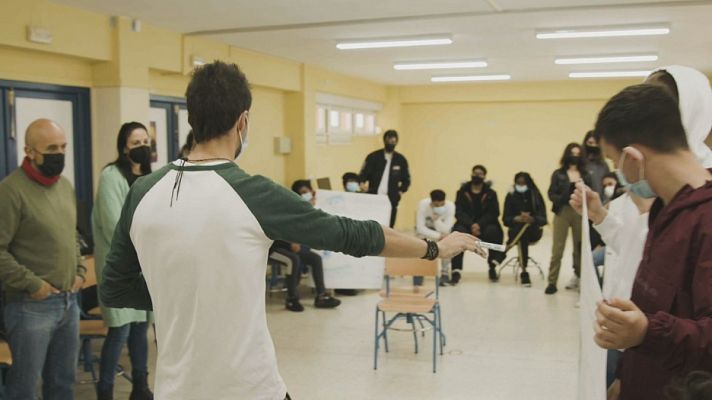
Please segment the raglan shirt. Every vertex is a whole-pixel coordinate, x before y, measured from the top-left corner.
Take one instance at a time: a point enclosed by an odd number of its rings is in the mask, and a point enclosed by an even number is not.
[[[137,180],[131,188],[118,223],[103,273],[102,300],[107,306],[154,310],[158,348],[155,397],[166,400],[229,399],[279,400],[285,399],[286,387],[278,372],[274,346],[267,328],[264,295],[268,250],[274,240],[302,243],[313,248],[341,252],[359,257],[380,254],[386,244],[381,225],[373,221],[358,221],[330,215],[315,209],[297,195],[261,176],[249,176],[232,162],[209,165],[186,165],[180,178],[178,163],[173,163],[152,174]]]

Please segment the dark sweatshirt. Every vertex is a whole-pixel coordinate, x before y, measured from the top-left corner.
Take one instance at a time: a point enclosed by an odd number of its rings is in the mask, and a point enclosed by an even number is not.
[[[495,225],[501,229],[499,222],[500,209],[496,192],[491,188],[489,184],[484,184],[481,192],[477,195],[471,191],[471,183],[467,182],[458,190],[456,198],[456,219],[455,230],[469,233],[473,224],[478,223],[482,229],[489,225]]]
[[[649,321],[648,330],[643,342],[639,346],[625,350],[618,372],[622,384],[620,400],[645,400],[664,399],[664,388],[676,378],[682,377],[694,370],[712,371],[712,180],[700,188],[683,187],[668,205],[664,205],[660,199],[656,200],[650,212],[649,231],[642,259],[632,292],[632,300],[646,315]]]

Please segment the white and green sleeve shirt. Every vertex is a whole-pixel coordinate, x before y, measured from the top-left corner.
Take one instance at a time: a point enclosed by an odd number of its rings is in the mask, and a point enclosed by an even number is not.
[[[265,272],[269,248],[274,240],[302,243],[313,248],[341,252],[358,257],[381,254],[385,242],[382,227],[374,221],[358,221],[330,215],[316,209],[292,192],[261,176],[250,176],[230,162],[207,165],[186,164],[180,184],[174,193],[180,167],[178,161],[136,181],[131,188],[118,223],[103,273],[102,300],[107,306],[154,310],[158,347],[158,355],[155,390],[157,400],[240,399],[261,400],[284,400],[287,389],[278,371],[274,347],[267,327],[265,311]]]

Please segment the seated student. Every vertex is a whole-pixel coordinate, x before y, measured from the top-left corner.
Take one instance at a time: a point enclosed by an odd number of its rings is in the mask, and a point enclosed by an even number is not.
[[[325,288],[322,258],[308,247],[303,245],[281,241],[275,241],[269,253],[276,252],[290,259],[291,273],[288,277],[287,282],[288,295],[286,301],[286,308],[291,311],[300,312],[304,310],[299,300],[298,286],[301,276],[302,265],[306,265],[310,267],[316,288],[316,296],[314,304],[316,308],[334,308],[339,306],[341,302],[327,293]],[[292,190],[301,196],[304,200],[314,204],[315,200],[314,193],[311,184],[308,180],[296,180],[292,186]]]
[[[469,233],[485,242],[501,244],[504,236],[502,229],[499,223],[500,208],[496,192],[491,188],[491,184],[486,181],[487,169],[481,165],[476,165],[472,170],[471,180],[461,186],[457,193],[456,204],[456,223],[453,231]],[[500,252],[490,251],[488,256],[489,272],[489,278],[493,283],[498,280],[496,268],[504,260],[505,254]],[[454,286],[460,281],[464,254],[460,254],[452,259],[452,276],[450,282]]]
[[[694,370],[712,370],[712,242],[712,173],[702,167],[688,145],[677,102],[665,88],[656,85],[644,84],[628,87],[609,100],[598,116],[595,132],[606,155],[616,163],[622,183],[630,182],[629,190],[643,198],[657,198],[650,211],[649,228],[642,259],[633,285],[631,299],[610,298],[598,305],[595,342],[605,349],[625,349],[617,373],[620,383],[612,385],[619,388],[618,399],[623,400],[659,399],[665,387],[675,380]]]
[[[361,184],[361,180],[360,176],[356,173],[352,172],[346,172],[342,177],[342,181],[345,192],[358,193],[363,192]]]
[[[529,174],[525,172],[520,172],[515,175],[514,191],[509,192],[505,200],[503,216],[503,224],[509,228],[508,237],[508,243],[512,243],[525,225],[530,224],[518,243],[521,250],[522,271],[520,276],[522,285],[530,287],[531,283],[529,274],[526,270],[528,263],[529,245],[539,241],[543,234],[543,226],[547,224],[546,210],[543,198],[538,188]]]
[[[451,232],[455,222],[455,205],[452,201],[447,201],[445,192],[439,189],[431,192],[429,197],[420,201],[416,216],[416,232],[418,237],[438,241],[449,234]],[[442,260],[441,285],[449,281],[448,272],[451,260]],[[414,277],[414,285],[422,285],[422,277]]]

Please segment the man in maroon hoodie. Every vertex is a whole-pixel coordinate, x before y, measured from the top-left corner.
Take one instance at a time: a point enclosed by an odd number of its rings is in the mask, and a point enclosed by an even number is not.
[[[622,400],[644,400],[665,399],[665,388],[675,380],[694,370],[712,371],[712,174],[701,166],[688,146],[677,103],[663,87],[645,84],[628,87],[611,99],[600,112],[594,130],[606,155],[617,163],[618,172],[630,183],[629,190],[643,197],[658,197],[650,212],[648,237],[634,286],[631,300],[611,299],[598,305],[595,342],[605,349],[625,349],[617,374],[619,380],[612,388],[612,398]]]

